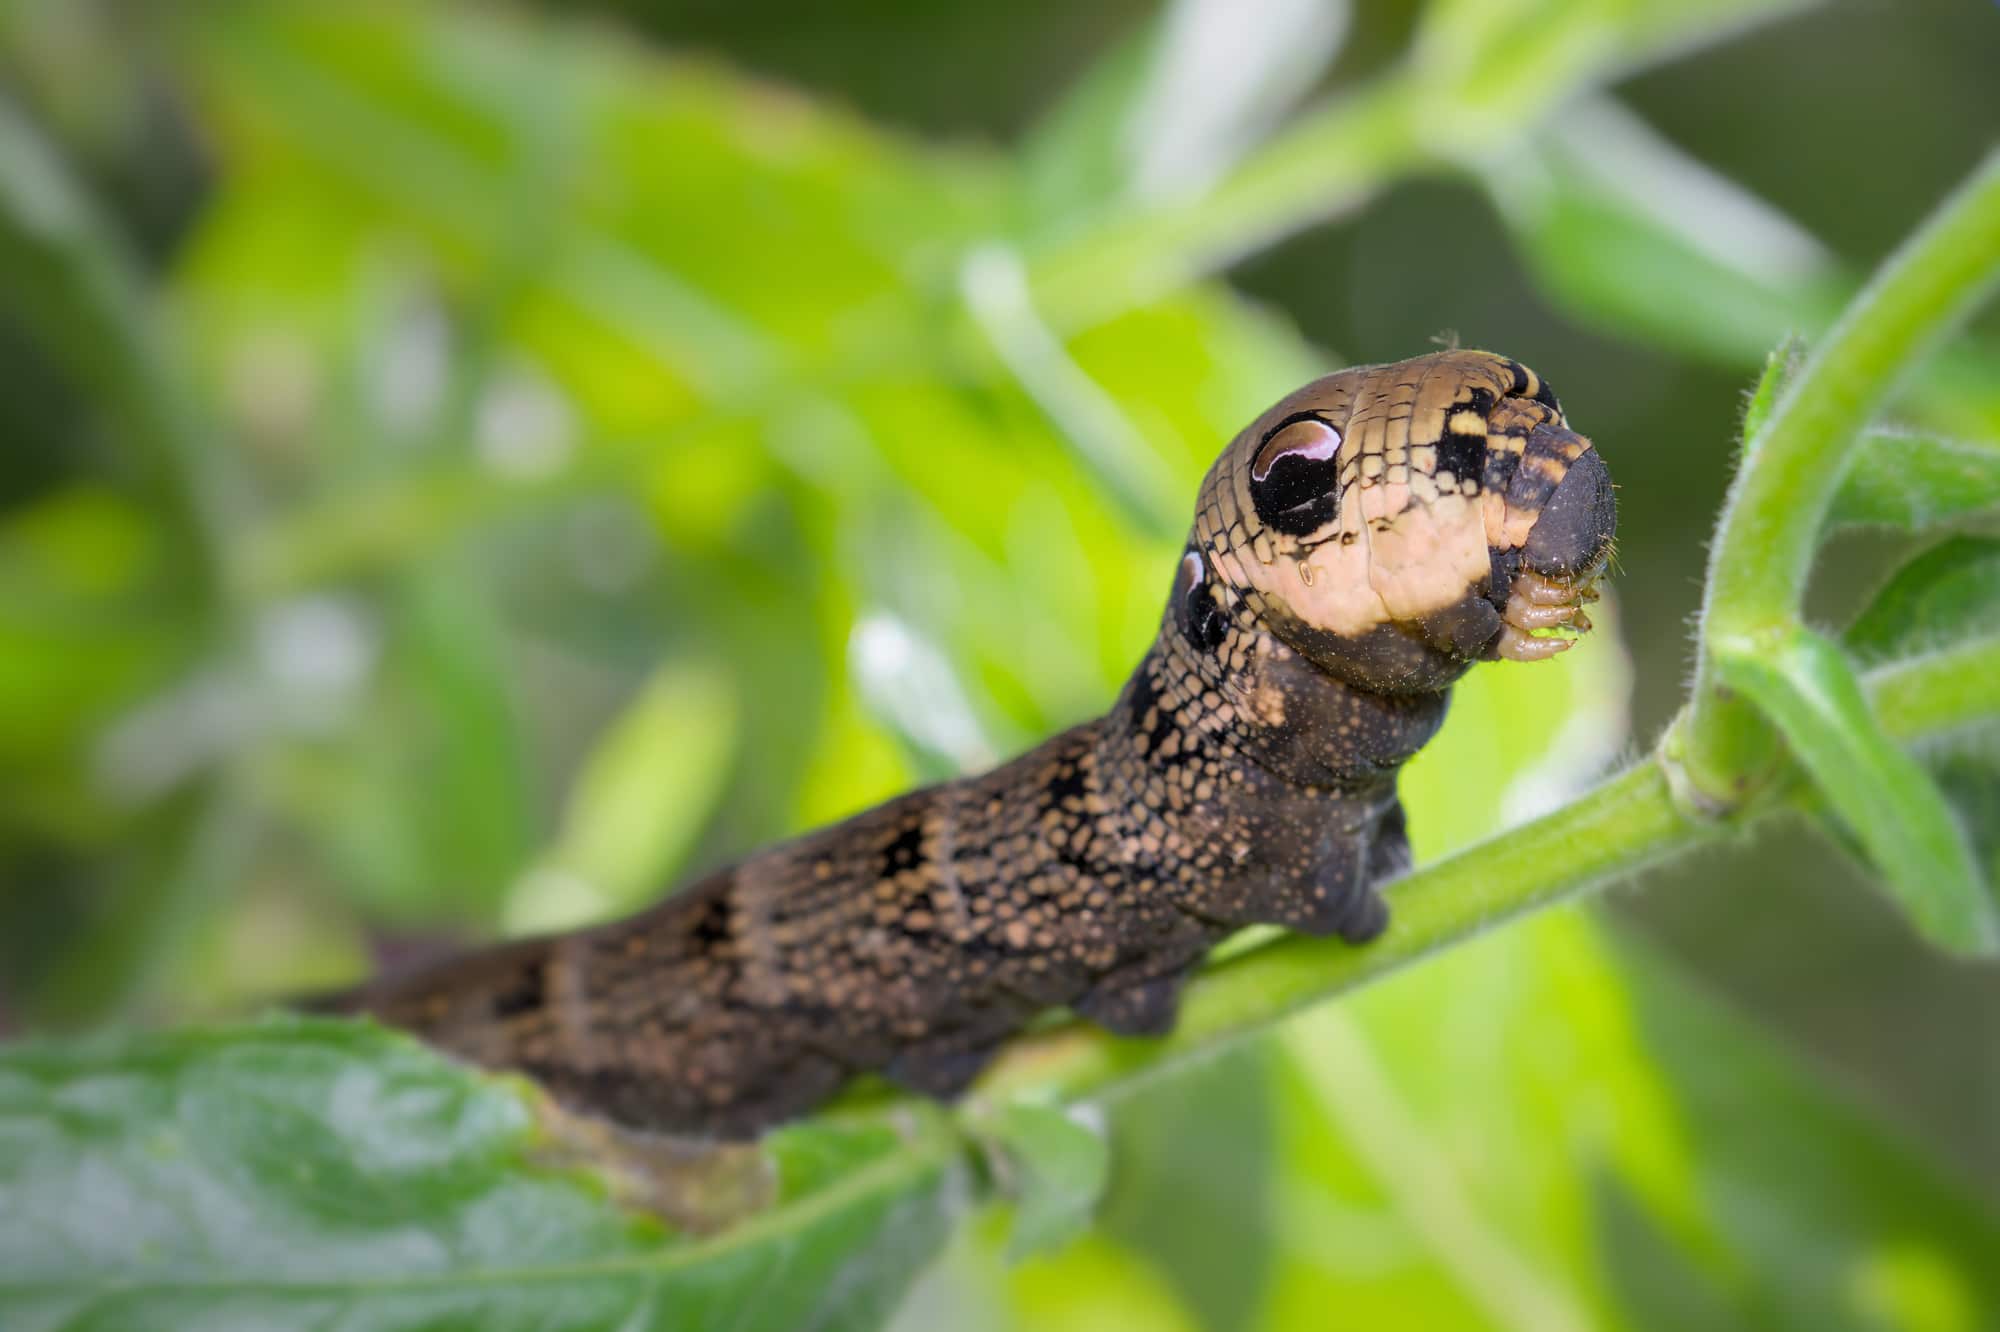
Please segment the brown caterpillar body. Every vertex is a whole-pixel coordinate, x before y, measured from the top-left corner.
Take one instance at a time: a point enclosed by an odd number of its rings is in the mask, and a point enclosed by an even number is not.
[[[468,1060],[537,1076],[563,1103],[632,1126],[722,1137],[744,1137],[817,1105],[853,1073],[876,1070],[934,1096],[961,1091],[1002,1040],[1043,1009],[1064,1005],[1118,1033],[1159,1033],[1172,1026],[1179,987],[1212,943],[1241,925],[1267,923],[1364,942],[1387,924],[1375,883],[1408,864],[1396,771],[1442,724],[1450,685],[1478,658],[1548,656],[1571,641],[1534,632],[1561,625],[1579,631],[1616,523],[1608,472],[1533,371],[1487,352],[1453,351],[1326,376],[1286,397],[1240,434],[1208,473],[1159,636],[1110,711],[991,772],[911,793],[713,874],[634,918],[571,934],[511,943],[355,991],[336,1006],[373,1012]]]

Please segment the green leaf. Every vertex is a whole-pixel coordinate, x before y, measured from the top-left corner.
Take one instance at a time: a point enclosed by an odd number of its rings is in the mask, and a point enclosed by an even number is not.
[[[1923,1149],[1851,1103],[1739,1013],[1721,1007],[1666,958],[1580,911],[1527,921],[1299,1019],[1285,1029],[1290,1073],[1282,1084],[1271,1285],[1257,1327],[1318,1327],[1335,1307],[1344,1326],[1487,1328],[1790,1328],[1981,1328],[1978,1317],[1930,1322],[1898,1317],[1904,1268],[1923,1268],[1945,1308],[1971,1312],[1993,1307],[2000,1281],[1987,1256],[2000,1239],[2000,1223]]]
[[[1101,1126],[1084,1121],[1084,1112],[1065,1111],[1062,1107],[1018,1100],[1002,1105],[989,1117],[982,1117],[981,1126],[1002,1154],[996,1171],[1017,1205],[1006,1251],[1011,1260],[1062,1246],[1086,1230],[1108,1180],[1110,1153]]]
[[[1897,571],[1842,636],[1848,647],[1864,658],[1877,660],[1914,655],[1979,635],[2000,632],[2000,538],[1954,537],[1929,549]]]
[[[1740,434],[1746,453],[1752,447],[1785,384],[1798,368],[1805,354],[1805,341],[1794,334],[1782,340],[1767,356],[1764,368],[1745,408]]]
[[[995,1304],[1013,1317],[1007,1325],[1038,1332],[1100,1332],[1108,1328],[1143,1329],[1147,1332],[1191,1332],[1228,1326],[1203,1319],[1177,1299],[1170,1270],[1103,1237],[1089,1234],[1055,1254],[1015,1266],[1005,1273],[1004,1287],[993,1292]],[[965,1325],[958,1323],[898,1325],[897,1332],[917,1332],[928,1327]],[[1000,1327],[998,1321],[980,1326]]]
[[[2000,443],[1957,439],[1922,432],[1877,428],[1865,433],[1830,509],[1828,520],[1832,527],[1874,526],[1914,532],[2000,509]]]
[[[1865,660],[1936,663],[1978,648],[1982,637],[1989,645],[2000,632],[2000,538],[1954,537],[1928,549],[1898,570],[1845,632],[1844,642]],[[2000,884],[2000,746],[1990,724],[1923,752],[1923,759],[1973,843],[1974,852],[1989,885]],[[1991,676],[1975,670],[1962,672],[1976,688]],[[1919,701],[1948,704],[1964,701],[1926,696]],[[1964,714],[1980,715],[1976,701]]]
[[[906,1134],[881,1126],[800,1128],[777,1136],[767,1148],[780,1182],[776,1204],[709,1238],[681,1236],[614,1203],[601,1176],[544,1163],[568,1148],[552,1140],[524,1084],[467,1073],[403,1038],[363,1024],[285,1018],[247,1027],[126,1038],[79,1046],[13,1048],[0,1060],[0,1325],[14,1329],[207,1329],[221,1326],[387,1328],[682,1328],[831,1329],[875,1326],[943,1238],[958,1141],[932,1114]]]
[[[1965,838],[1937,786],[1919,764],[1882,733],[1847,662],[1835,645],[1805,629],[1793,629],[1776,641],[1714,644],[1714,663],[1719,683],[1744,695],[1776,725],[1814,785],[1866,851],[1888,893],[1922,935],[1941,948],[1958,954],[1989,954],[2000,948],[2000,915],[1982,883]]]

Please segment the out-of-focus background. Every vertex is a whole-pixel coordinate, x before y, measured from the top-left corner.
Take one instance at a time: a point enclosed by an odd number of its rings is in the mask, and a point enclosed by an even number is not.
[[[223,1015],[465,939],[574,924],[636,908],[691,872],[925,780],[984,765],[1105,706],[1153,632],[1201,469],[1266,400],[1325,368],[1417,355],[1442,338],[1505,350],[1550,378],[1621,483],[1615,614],[1557,665],[1481,668],[1408,781],[1419,855],[1437,855],[1540,810],[1657,735],[1681,698],[1705,552],[1746,385],[1786,331],[1812,332],[2000,131],[2000,8],[1973,0],[1274,0],[1095,3],[183,3],[6,0],[0,22],[0,1031]],[[1120,1108],[1113,1189],[1098,1228],[1060,1253],[1003,1266],[994,1223],[971,1227],[904,1310],[907,1327],[1993,1327],[1992,1278],[1964,1265],[2000,1208],[2000,976],[1923,950],[1827,845],[1790,830],[1662,871],[1603,906],[1500,932]],[[1963,428],[2000,430],[2000,372],[1964,350],[1946,353],[1928,409]],[[1835,622],[1899,546],[1852,538],[1833,551],[1812,603]]]

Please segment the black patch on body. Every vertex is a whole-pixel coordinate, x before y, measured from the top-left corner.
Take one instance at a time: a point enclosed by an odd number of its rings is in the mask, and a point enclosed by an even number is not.
[[[1437,442],[1437,473],[1450,472],[1462,483],[1467,480],[1483,481],[1487,449],[1486,436],[1465,434],[1448,430]]]
[[[1134,734],[1143,741],[1143,751],[1148,754],[1156,753],[1176,729],[1176,718],[1162,697],[1147,663],[1143,663],[1130,679],[1125,704]],[[1144,725],[1148,711],[1154,713],[1151,727]]]
[[[727,943],[731,937],[729,901],[726,892],[719,891],[710,894],[701,906],[690,927],[690,938],[705,949],[711,951]]]
[[[911,818],[898,832],[895,838],[883,849],[883,877],[889,877],[901,871],[913,869],[923,863],[924,857],[922,822],[920,818]]]
[[[1512,377],[1512,384],[1508,395],[1519,398],[1530,397],[1529,388],[1531,379],[1535,380],[1537,386],[1532,398],[1560,416],[1562,409],[1552,386],[1544,379],[1532,375],[1517,361],[1508,361],[1507,365]]]
[[[522,967],[513,983],[494,993],[491,1003],[491,1010],[495,1017],[506,1018],[540,1010],[546,1003],[546,967],[537,963],[531,963]]]

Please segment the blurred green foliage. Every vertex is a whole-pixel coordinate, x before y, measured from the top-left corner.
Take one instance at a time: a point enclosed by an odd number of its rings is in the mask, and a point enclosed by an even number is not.
[[[1196,480],[1221,442],[1270,398],[1330,364],[1412,355],[1447,328],[1546,370],[1623,482],[1622,614],[1558,664],[1476,671],[1405,787],[1423,860],[1551,806],[1625,748],[1635,660],[1641,740],[1680,695],[1681,642],[1742,389],[1785,332],[1813,333],[2000,122],[1998,18],[1917,5],[1921,61],[1855,125],[1791,121],[1796,78],[1899,64],[1866,13],[1718,0],[1182,3],[1113,21],[881,4],[852,18],[855,47],[710,5],[601,23],[554,5],[211,3],[149,9],[15,0],[0,7],[0,344],[8,353],[0,511],[0,975],[13,1021],[42,1028],[216,1013],[355,976],[381,951],[611,915],[760,842],[1012,751],[1103,706],[1152,634]],[[1113,1108],[1109,1194],[1086,1237],[1009,1267],[1006,1217],[963,1228],[902,1311],[906,1327],[1992,1327],[2000,1233],[2000,990],[1899,944],[1893,922],[1815,907],[1809,872],[1673,892],[1661,934],[1700,942],[1738,994],[1789,988],[1790,1017],[1932,1141],[1919,1151],[1604,917],[1558,916],[1502,932]],[[16,1225],[0,1233],[0,1299],[29,1326],[308,1319],[686,1325],[699,1299],[782,1326],[872,1326],[937,1243],[962,1184],[928,1148],[798,1129],[782,1207],[742,1238],[661,1237],[536,1164],[521,1101],[372,1036],[274,1026],[241,1047],[195,1035],[10,1054],[0,1066],[0,1173]],[[1990,478],[2000,410],[1990,327],[1944,352],[1903,406],[1907,437],[1951,437],[1951,468]],[[1660,132],[1703,115],[1732,170],[1827,157],[1757,183],[1812,207],[1817,235]],[[1910,574],[1862,622],[1902,642],[1977,592]],[[92,1227],[218,1190],[256,1204],[196,1227]],[[1849,518],[1923,527],[1878,451]],[[1891,1049],[1871,1065],[1835,1035],[1877,975]],[[385,1129],[359,1104],[334,1142],[315,1109],[349,1078],[387,1080]],[[126,1202],[84,1187],[102,1153],[166,1163]],[[1946,786],[1973,808],[1991,768],[1976,736],[1948,755]],[[678,47],[695,36],[749,61],[840,88],[779,87]],[[1029,1238],[1060,1236],[1077,1200],[1029,1192]],[[979,35],[947,82],[912,32]],[[937,124],[1027,129],[1006,150],[917,133]],[[1841,612],[1866,580],[1871,548],[1828,579]],[[139,1271],[180,1274],[118,1306],[97,1301]],[[226,1168],[244,1135],[274,1134],[241,1177]],[[363,1272],[421,1292],[373,1304]],[[398,1211],[421,1157],[426,1215]]]

